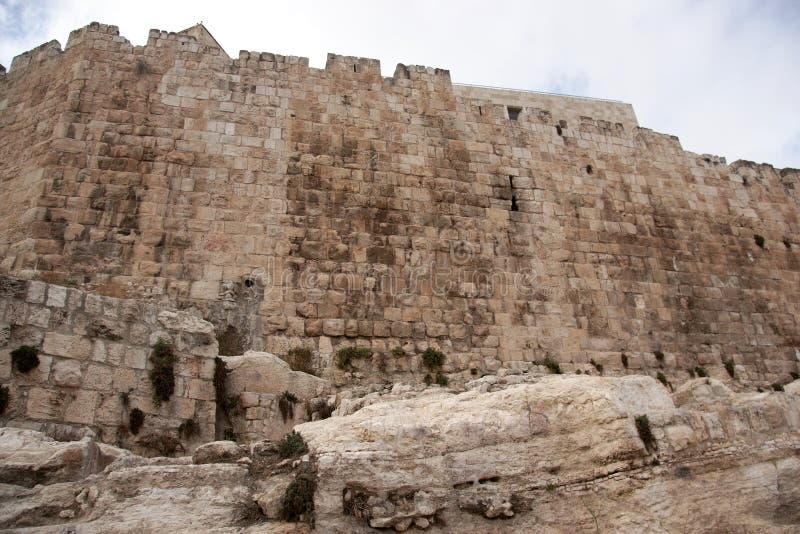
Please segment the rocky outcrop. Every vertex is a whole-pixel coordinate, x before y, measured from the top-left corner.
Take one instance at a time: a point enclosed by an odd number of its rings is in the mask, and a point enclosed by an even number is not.
[[[36,431],[0,428],[0,529],[34,527],[36,532],[79,532],[83,533],[172,531],[179,532],[236,532],[295,533],[308,532],[309,526],[268,520],[278,518],[288,480],[292,480],[291,463],[277,463],[268,446],[253,447],[247,450],[231,443],[213,443],[197,449],[194,464],[191,458],[144,458],[95,442],[91,437],[74,442],[58,442]],[[240,454],[239,463],[226,463]],[[238,454],[230,454],[234,447]],[[262,505],[269,508],[262,512]]]
[[[327,532],[366,532],[373,528],[398,530],[434,526],[441,531],[692,531],[696,530],[783,531],[800,523],[800,461],[795,452],[800,446],[800,397],[779,392],[735,394],[711,378],[691,381],[676,393],[677,407],[668,390],[652,378],[641,376],[614,378],[553,375],[483,393],[479,388],[459,394],[426,392],[413,399],[371,404],[347,416],[299,425],[296,429],[308,440],[311,453],[317,458],[319,480],[316,501],[316,525]]]
[[[243,440],[279,439],[291,430],[295,424],[310,420],[313,412],[320,409],[318,400],[330,392],[331,386],[328,381],[307,373],[292,370],[288,363],[276,356],[265,352],[249,351],[241,356],[222,357],[228,371],[226,385],[226,393],[236,399],[235,408],[229,412],[230,423],[236,436]]]

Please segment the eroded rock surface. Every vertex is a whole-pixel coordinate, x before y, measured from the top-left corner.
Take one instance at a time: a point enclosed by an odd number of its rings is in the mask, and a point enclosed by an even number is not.
[[[800,447],[800,397],[780,392],[734,394],[710,378],[691,381],[675,395],[681,402],[677,407],[667,389],[649,376],[616,378],[552,375],[486,392],[475,389],[460,394],[423,392],[416,398],[370,404],[347,416],[298,425],[318,463],[319,484],[316,499],[316,526],[331,532],[366,532],[373,528],[430,528],[445,532],[556,531],[749,531],[791,531],[800,522],[800,460],[795,453]],[[649,444],[641,438],[634,418],[646,414],[655,443]]]

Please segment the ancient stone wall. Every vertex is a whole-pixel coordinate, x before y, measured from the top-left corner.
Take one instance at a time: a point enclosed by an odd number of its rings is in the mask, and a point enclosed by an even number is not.
[[[19,57],[0,81],[0,194],[4,203],[0,225],[3,270],[19,274],[35,271],[46,280],[75,279],[92,292],[163,300],[175,306],[193,306],[212,322],[232,354],[251,348],[282,354],[298,344],[313,348],[326,371],[337,347],[357,344],[385,354],[399,345],[411,356],[388,360],[387,373],[418,369],[418,352],[435,345],[449,356],[444,370],[480,373],[499,366],[518,367],[552,358],[569,371],[609,373],[660,372],[674,384],[687,379],[697,366],[735,384],[763,385],[786,380],[798,370],[800,277],[797,172],[684,152],[676,138],[638,127],[632,108],[623,103],[452,85],[448,71],[399,64],[393,78],[383,78],[377,60],[329,55],[325,69],[309,68],[307,58],[243,51],[233,60],[197,27],[188,33],[151,32],[146,47],[134,47],[112,26],[94,24],[72,33],[63,53],[53,44]],[[736,382],[725,372],[724,361],[733,362]],[[26,157],[29,150],[41,150],[40,160]],[[32,222],[20,233],[23,215]]]
[[[0,282],[0,380],[9,391],[9,404],[3,415],[4,423],[65,434],[72,428],[91,427],[103,442],[118,444],[134,450],[163,453],[158,447],[180,445],[179,450],[191,451],[196,444],[215,439],[215,391],[212,381],[217,347],[212,325],[186,313],[161,310],[152,304],[92,294],[72,287],[1,277]],[[149,376],[151,348],[160,339],[170,342],[177,358],[174,368],[175,391],[169,400],[156,405]],[[39,365],[28,372],[22,372],[12,365],[11,352],[23,345],[39,348]],[[135,436],[130,430],[130,414],[135,408],[144,412],[144,424]],[[184,425],[184,436],[177,431],[188,419],[194,421],[193,433]]]

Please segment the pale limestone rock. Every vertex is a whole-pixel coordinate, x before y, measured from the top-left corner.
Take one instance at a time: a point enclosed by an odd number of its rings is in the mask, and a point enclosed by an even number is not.
[[[800,380],[796,380],[784,386],[784,392],[796,395],[800,395]]]
[[[238,394],[243,392],[281,394],[285,391],[289,391],[301,399],[309,399],[329,389],[329,381],[298,371],[293,371],[285,361],[269,353],[263,352],[249,351],[241,356],[222,357],[229,371],[228,376],[228,394]]]
[[[31,487],[36,484],[71,481],[77,480],[101,471],[116,458],[129,453],[107,445],[100,446],[91,438],[84,438],[79,441],[60,442],[35,431],[7,427],[0,429],[0,479],[5,483]]]
[[[81,383],[81,362],[77,360],[58,360],[53,363],[51,373],[51,379],[55,385],[69,387],[78,387]]]
[[[179,311],[175,312],[166,310],[158,313],[158,320],[161,325],[168,329],[172,330],[204,335],[213,337],[214,333],[214,328],[212,324],[198,317],[187,312]]]
[[[194,452],[192,457],[195,464],[224,463],[234,463],[246,455],[246,451],[233,441],[214,441],[199,446]]]
[[[332,531],[357,531],[366,527],[404,529],[427,522],[444,532],[503,531],[643,531],[658,523],[666,531],[695,530],[702,515],[704,529],[780,532],[781,526],[800,522],[800,490],[790,477],[800,475],[800,463],[793,451],[800,443],[800,399],[783,393],[733,394],[719,382],[696,381],[680,391],[681,407],[676,407],[667,390],[651,377],[629,376],[621,378],[551,375],[514,385],[492,382],[493,391],[481,392],[479,388],[459,394],[425,392],[406,400],[391,400],[391,394],[346,416],[297,425],[318,462],[317,528]],[[655,440],[653,451],[646,448],[636,429],[634,417],[647,414]],[[491,522],[506,517],[499,528]]]
[[[287,488],[294,478],[291,474],[282,474],[271,478],[263,491],[255,495],[255,499],[265,517],[269,519],[279,519],[281,512],[283,499]]]

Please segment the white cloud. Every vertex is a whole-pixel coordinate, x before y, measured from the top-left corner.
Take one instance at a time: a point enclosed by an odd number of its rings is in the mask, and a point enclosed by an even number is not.
[[[135,44],[144,44],[150,27],[176,31],[202,20],[231,56],[244,49],[308,56],[312,66],[324,66],[326,52],[380,58],[385,75],[391,75],[397,62],[448,68],[456,82],[565,92],[624,100],[633,104],[642,126],[679,136],[687,149],[785,166],[800,166],[800,4],[790,0],[765,4],[756,0],[592,1],[533,2],[411,1],[403,3],[372,1],[334,2],[291,1],[259,2],[155,2],[119,3],[90,0],[53,0],[34,2],[0,0],[0,20],[5,31],[0,38],[0,62],[8,66],[12,56],[54,38],[64,44],[69,31],[95,20],[120,26],[120,32]]]

